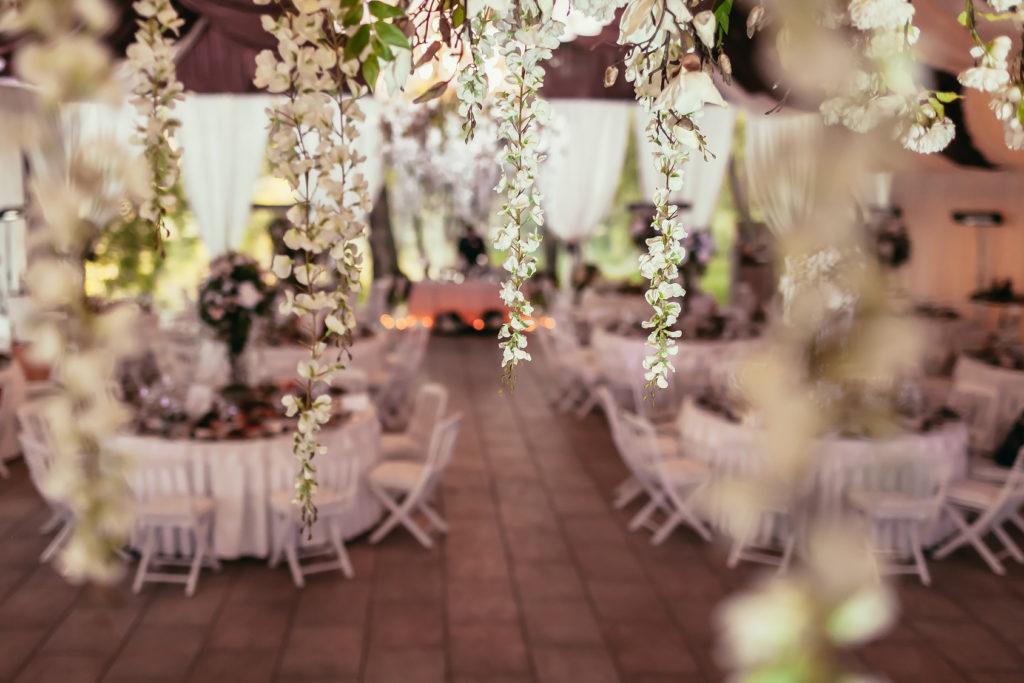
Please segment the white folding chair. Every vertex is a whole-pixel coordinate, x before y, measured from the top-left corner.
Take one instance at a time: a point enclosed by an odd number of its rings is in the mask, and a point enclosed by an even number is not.
[[[994,441],[991,443],[994,451],[1024,410],[1024,388],[1018,386],[1012,387],[1007,386],[1000,392],[995,423]]]
[[[993,450],[994,446],[999,396],[995,388],[983,385],[964,383],[958,383],[953,386],[947,399],[948,406],[957,412],[967,425],[971,451],[986,452]]]
[[[752,509],[732,530],[733,538],[727,561],[728,568],[734,568],[742,561],[775,566],[779,575],[788,571],[797,542],[796,520],[788,502],[769,492],[762,485],[752,491],[747,502]],[[722,446],[730,455],[729,461],[736,464],[725,471],[717,467],[713,469],[713,479],[723,482],[729,478],[739,481],[756,482],[756,476],[765,470],[764,454],[759,452],[750,441],[736,441]]]
[[[948,490],[953,466],[947,461],[937,461],[923,453],[905,452],[883,453],[867,462],[859,463],[849,477],[850,486],[844,495],[847,503],[869,523],[876,556],[883,560],[880,570],[886,574],[916,574],[924,585],[930,585],[930,576],[923,552],[925,531],[933,528],[939,517]],[[901,530],[905,533],[883,541],[881,534],[883,529],[896,532]],[[909,555],[909,563],[900,561]]]
[[[406,333],[395,352],[388,354],[391,358],[387,372],[387,377],[373,397],[379,418],[387,429],[398,429],[405,422],[408,409],[408,395],[422,364],[430,334],[431,329],[418,325]]]
[[[648,503],[656,498],[662,498],[656,476],[652,478],[649,470],[643,469],[638,476],[635,470],[636,461],[630,454],[631,443],[620,419],[621,410],[608,386],[601,386],[596,390],[596,394],[608,421],[613,441],[623,460],[631,472],[630,476],[616,487],[613,504],[616,509],[621,509],[637,498],[646,493],[648,498]],[[634,517],[629,526],[630,530],[635,530],[646,525],[650,517],[658,508],[658,503],[652,506],[648,504]],[[678,437],[666,434],[657,434],[661,452],[674,456],[678,454]],[[651,479],[647,487],[641,482]]]
[[[45,481],[53,467],[53,457],[49,447],[23,433],[20,437],[22,452],[29,470],[31,480],[52,511],[51,518],[41,529],[41,533],[51,533],[55,528],[59,531],[44,550],[39,559],[41,563],[49,562],[64,546],[73,529],[73,517],[65,505],[46,494]]]
[[[551,349],[560,369],[561,391],[556,407],[561,412],[572,410],[578,418],[583,418],[594,408],[598,401],[596,391],[603,379],[603,370],[592,349],[582,347],[572,328],[571,320],[559,318],[555,328],[550,331]]]
[[[431,438],[426,460],[422,462],[404,461],[386,461],[378,464],[367,473],[368,487],[389,512],[389,516],[370,536],[370,543],[378,543],[401,523],[423,546],[430,548],[433,544],[429,534],[412,517],[417,511],[423,514],[429,526],[441,533],[446,533],[448,528],[446,523],[428,502],[451,460],[462,417],[459,413],[438,423]]]
[[[19,430],[19,439],[31,479],[51,510],[51,517],[40,527],[40,533],[47,534],[59,529],[63,531],[71,522],[71,513],[62,503],[51,498],[45,494],[44,484],[52,466],[53,452],[49,424],[45,415],[45,399],[35,399],[21,406],[17,411],[17,419]],[[61,541],[43,561],[47,561],[60,547],[68,534],[64,533]]]
[[[435,426],[442,419],[447,407],[448,391],[443,385],[436,383],[428,383],[421,386],[417,392],[409,422],[404,431],[396,433],[383,433],[380,439],[380,450],[384,459],[414,459],[423,460]]]
[[[1018,453],[1008,475],[1002,483],[977,479],[963,479],[950,485],[943,509],[950,517],[959,530],[958,534],[936,550],[933,557],[941,560],[958,548],[967,544],[972,545],[996,574],[1002,575],[1006,572],[1001,560],[1008,556],[1024,564],[1024,553],[1003,528],[1004,523],[1012,522],[1024,533],[1024,518],[1021,514],[1021,509],[1024,505],[1024,447]],[[1004,548],[998,553],[993,552],[983,539],[989,533],[995,535]]]
[[[347,448],[336,452],[329,452],[319,455],[315,460],[318,482],[313,498],[317,511],[316,524],[325,524],[327,528],[327,542],[320,546],[300,548],[300,538],[302,529],[301,510],[293,501],[296,465],[293,459],[283,457],[277,467],[278,480],[290,484],[271,495],[271,511],[273,522],[273,545],[268,565],[272,568],[277,566],[283,553],[286,558],[293,581],[301,589],[305,583],[305,576],[322,572],[340,570],[346,578],[353,578],[354,572],[344,543],[342,521],[354,505],[359,481],[359,463]],[[321,558],[315,561],[303,564],[303,559]]]
[[[687,524],[703,538],[710,541],[712,536],[693,508],[696,497],[709,481],[710,471],[706,463],[689,457],[669,457],[661,450],[664,440],[660,441],[653,425],[639,416],[626,412],[620,412],[620,424],[633,474],[650,496],[650,501],[630,525],[631,529],[647,526],[653,514],[659,510],[666,512],[668,518],[657,527],[651,541],[655,545],[662,543],[680,524]]]
[[[145,582],[184,583],[186,597],[194,594],[202,566],[220,570],[213,539],[215,503],[212,498],[201,495],[196,484],[195,463],[187,456],[150,453],[140,459],[139,468],[130,479],[135,498],[135,524],[141,549],[141,558],[133,584],[133,592],[139,593]],[[157,543],[176,534],[191,538],[192,544],[182,542],[179,547],[182,555],[163,555],[159,551]],[[151,565],[158,567],[188,567],[188,573],[150,570]],[[191,557],[185,550],[191,546]]]

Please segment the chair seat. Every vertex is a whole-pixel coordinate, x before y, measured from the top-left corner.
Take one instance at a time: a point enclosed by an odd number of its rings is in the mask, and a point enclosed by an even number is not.
[[[854,490],[847,494],[848,501],[856,508],[873,517],[893,520],[897,519],[918,520],[926,520],[935,514],[936,509],[931,502],[920,497],[899,492],[881,492]]]
[[[959,506],[977,510],[982,510],[989,507],[1001,493],[1002,485],[998,483],[969,479],[954,482],[950,485],[947,497],[948,501]]]
[[[163,518],[192,516],[197,517],[205,516],[213,511],[215,504],[213,498],[193,496],[168,496],[137,503],[135,507],[137,516],[141,519],[148,518]]]
[[[427,443],[418,443],[409,435],[402,433],[385,433],[380,436],[380,451],[384,459],[404,459],[417,458],[422,459]]]
[[[691,458],[668,458],[663,463],[663,469],[665,477],[669,483],[676,485],[684,485],[690,483],[697,483],[708,478],[710,471],[706,463]]]
[[[380,487],[391,490],[410,491],[416,486],[423,474],[424,464],[413,462],[396,460],[380,463],[369,472],[368,478]]]
[[[331,506],[340,506],[347,507],[349,501],[346,496],[330,488],[319,487],[313,497],[313,502],[320,515],[329,514]],[[270,498],[271,507],[274,512],[286,515],[300,516],[301,512],[300,508],[293,503],[294,492],[290,490],[281,490],[273,493]]]
[[[657,440],[659,451],[665,459],[677,459],[680,453],[680,441],[678,432],[670,433],[657,433]]]
[[[984,459],[984,461],[970,465],[970,478],[973,480],[981,480],[986,482],[1005,483],[1012,470],[1006,467],[1002,467],[993,463],[990,459]]]

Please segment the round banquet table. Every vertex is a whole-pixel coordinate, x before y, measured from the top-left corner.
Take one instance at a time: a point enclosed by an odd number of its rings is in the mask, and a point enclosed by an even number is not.
[[[271,382],[294,378],[297,374],[297,364],[301,361],[309,359],[309,350],[299,344],[275,346],[253,346],[245,353],[249,380],[254,383]],[[369,377],[378,374],[385,367],[386,344],[384,335],[375,334],[371,336],[355,339],[350,349],[351,361],[344,357],[346,370],[358,370],[363,372]]]
[[[466,325],[472,325],[474,320],[482,318],[486,313],[493,311],[505,312],[506,308],[500,297],[500,283],[482,279],[468,279],[461,283],[433,281],[423,281],[415,283],[409,296],[408,305],[409,314],[413,316],[436,318],[441,315],[455,313]]]
[[[733,368],[736,362],[749,354],[759,346],[760,340],[755,338],[734,340],[677,340],[678,354],[671,358],[676,371],[674,375],[681,390],[723,382]],[[646,345],[646,337],[619,334],[603,330],[595,330],[590,340],[595,356],[605,375],[611,382],[635,386],[645,384],[643,362],[650,350]]]
[[[172,439],[150,436],[120,436],[116,445],[140,459],[142,466],[147,454],[171,457],[179,456],[190,461],[198,493],[213,498],[216,504],[213,536],[217,556],[223,559],[246,557],[268,557],[271,549],[270,496],[276,491],[293,489],[289,466],[292,455],[292,435],[288,433],[272,438],[211,441],[191,439]],[[351,417],[341,425],[321,432],[321,442],[334,453],[341,451],[358,460],[362,473],[378,461],[380,426],[372,408]],[[364,533],[378,522],[383,508],[360,476],[354,506],[343,521],[342,532],[348,538]],[[187,539],[165,537],[161,539],[161,552],[172,555]],[[326,541],[322,525],[314,525],[312,539],[304,542],[313,545]]]
[[[836,513],[843,509],[845,491],[872,459],[894,454],[908,454],[937,463],[949,463],[954,480],[966,476],[968,465],[968,433],[965,423],[957,421],[944,424],[926,433],[909,433],[885,440],[833,437],[819,441],[818,465],[812,494],[818,509],[825,513]],[[685,401],[677,422],[683,448],[688,455],[706,461],[717,472],[736,474],[750,472],[751,464],[740,460],[756,452],[763,439],[760,429],[731,421],[690,401]],[[922,539],[926,546],[936,543],[955,530],[948,518],[941,516],[938,522]],[[903,549],[908,547],[908,539],[888,528],[883,530],[878,540],[886,548]],[[773,519],[765,519],[758,535],[763,538],[774,536]],[[899,487],[907,493],[914,493],[914,482],[903,479]],[[717,528],[724,529],[724,520],[712,518],[710,522]],[[717,507],[711,505],[712,515]]]

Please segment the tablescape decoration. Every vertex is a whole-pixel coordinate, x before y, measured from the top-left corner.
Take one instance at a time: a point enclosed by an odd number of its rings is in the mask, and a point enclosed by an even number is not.
[[[253,258],[234,252],[230,252],[217,258],[211,263],[209,273],[199,287],[198,303],[200,319],[211,329],[218,340],[226,344],[228,350],[233,384],[244,385],[245,381],[242,355],[249,340],[254,323],[268,315],[273,291],[268,281],[267,275]]]

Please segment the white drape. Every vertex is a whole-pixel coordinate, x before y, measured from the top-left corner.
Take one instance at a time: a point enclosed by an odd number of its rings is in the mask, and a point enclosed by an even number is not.
[[[820,144],[822,129],[821,117],[818,113],[796,114],[751,115],[747,118],[745,160],[751,200],[762,210],[768,227],[776,234],[782,234],[809,215],[816,192],[818,169],[816,148]]]
[[[699,127],[706,140],[708,150],[715,155],[706,160],[697,152],[693,152],[684,169],[682,189],[671,197],[672,201],[688,203],[691,208],[682,215],[692,227],[698,230],[708,229],[716,206],[731,154],[736,118],[736,109],[708,106],[699,120]],[[648,115],[637,108],[634,126],[639,162],[639,175],[644,195],[649,199],[664,181],[657,172],[654,161],[655,147],[647,138]]]
[[[355,143],[356,149],[367,159],[363,164],[362,171],[367,182],[371,200],[376,202],[384,180],[382,149],[383,140],[380,126],[381,112],[381,103],[371,98],[364,98],[359,101],[360,107],[365,116],[365,120],[357,125],[359,135]]]
[[[255,185],[262,172],[267,138],[267,118],[264,111],[271,103],[271,97],[264,95],[193,95],[178,103],[177,112],[182,123],[176,134],[182,146],[182,178],[187,199],[197,223],[200,235],[212,259],[240,245],[250,211]]]
[[[578,243],[590,237],[608,214],[622,171],[628,139],[629,117],[633,107],[627,103],[609,101],[568,99],[551,101],[553,119],[560,124],[559,138],[540,171],[538,185],[543,196],[542,203],[545,213],[545,223],[549,230],[565,242]]]

